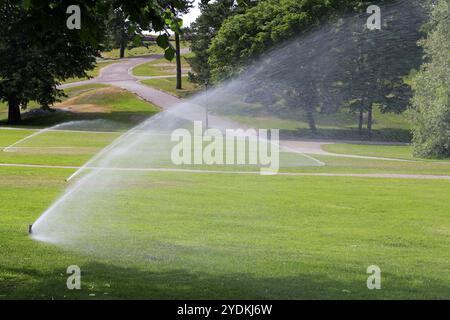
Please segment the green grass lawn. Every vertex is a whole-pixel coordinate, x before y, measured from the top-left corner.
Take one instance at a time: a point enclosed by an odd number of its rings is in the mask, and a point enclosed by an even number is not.
[[[170,78],[152,79],[140,81],[145,85],[167,92],[180,98],[187,98],[202,89],[197,86],[198,85],[191,83],[187,77],[183,77],[183,89],[179,90],[175,89],[176,87],[176,78]]]
[[[66,90],[67,97],[63,99],[62,103],[55,105],[55,111],[37,115],[33,113],[23,113],[23,121],[22,126],[44,127],[64,122],[78,120],[91,120],[104,119],[115,123],[115,130],[125,130],[139,123],[160,111],[160,109],[153,105],[122,89],[95,84],[71,88]],[[37,107],[30,107],[29,111]],[[2,121],[5,122],[6,118]]]
[[[172,75],[176,75],[176,65],[175,60],[169,61],[164,58],[160,59],[154,60],[153,61],[140,65],[133,69],[133,74],[136,76],[159,76]],[[185,58],[191,56],[191,54],[187,54],[182,56],[182,69],[189,69],[190,66]],[[187,73],[186,71],[183,73]]]
[[[131,49],[127,49],[125,52],[125,58],[129,58],[133,57],[142,56],[153,54],[163,54],[163,49],[162,49],[156,45],[150,45],[148,48],[143,46],[141,47],[136,47]],[[102,52],[102,57],[106,59],[119,59],[120,54],[119,53],[119,49],[113,49],[113,50],[106,52]]]
[[[95,225],[90,229],[94,251],[81,247],[71,249],[33,241],[27,235],[27,225],[36,219],[67,186],[63,181],[72,171],[63,169],[0,168],[0,218],[0,246],[2,253],[0,264],[0,298],[84,299],[139,298],[195,298],[336,299],[377,299],[448,298],[450,283],[448,264],[450,257],[450,232],[448,196],[448,182],[324,177],[274,177],[223,175],[203,175],[172,173],[139,174],[132,179],[134,183],[124,188],[101,192],[105,207],[88,220]],[[70,291],[65,288],[66,268],[73,264],[80,265],[82,272],[82,291]],[[382,273],[382,291],[369,291],[366,287],[366,268],[373,264],[380,266]],[[102,249],[96,254],[95,249],[100,243]],[[126,197],[132,201],[121,203]]]
[[[366,130],[360,137],[357,126],[357,115],[348,112],[344,110],[336,114],[316,114],[315,118],[318,132],[316,135],[312,135],[308,125],[306,116],[299,110],[289,112],[285,110],[278,116],[274,115],[274,112],[267,112],[262,107],[255,104],[236,103],[235,107],[228,100],[229,108],[226,110],[217,109],[219,114],[229,114],[232,119],[245,125],[249,125],[256,126],[260,128],[276,129],[280,129],[280,134],[285,137],[294,138],[302,137],[307,138],[338,139],[359,140],[368,139]],[[410,125],[406,115],[402,114],[399,115],[390,113],[382,114],[378,108],[375,108],[372,141],[387,141],[408,142],[411,140]]]

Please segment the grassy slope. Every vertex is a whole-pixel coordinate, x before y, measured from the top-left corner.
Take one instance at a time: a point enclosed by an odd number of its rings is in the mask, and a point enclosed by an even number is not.
[[[99,85],[86,85],[88,86],[77,87],[66,90],[68,97],[62,103],[55,106],[58,109],[63,109],[76,112],[58,112],[46,114],[42,116],[35,116],[29,117],[25,114],[23,118],[23,126],[32,126],[43,127],[63,122],[77,120],[91,120],[102,119],[117,122],[117,129],[123,130],[135,125],[158,112],[160,109],[147,102],[142,100],[125,90],[116,88]]]
[[[125,51],[125,58],[127,58],[141,56],[153,54],[163,54],[163,50],[159,47],[155,45],[152,45],[148,47],[150,48],[142,47],[138,47],[130,49]],[[102,57],[108,59],[119,59],[119,49],[114,49],[111,51],[102,53]]]
[[[199,89],[195,84],[191,83],[187,77],[184,77],[182,81],[183,81],[183,89],[179,90],[175,89],[176,87],[176,80],[177,79],[173,78],[151,79],[142,81],[140,82],[151,87],[159,89],[167,92],[180,98],[187,98],[197,92]]]
[[[3,258],[0,263],[0,298],[208,298],[448,298],[450,279],[448,268],[450,232],[448,200],[448,182],[393,180],[349,178],[287,177],[174,174],[166,173],[138,175],[136,184],[122,191],[134,200],[111,215],[132,213],[126,225],[118,224],[112,232],[126,231],[135,236],[134,246],[121,241],[120,247],[133,257],[150,249],[152,259],[127,262],[113,255],[104,258],[77,253],[30,240],[26,234],[27,224],[35,220],[65,187],[63,180],[72,171],[62,170],[0,168],[0,202],[6,204],[0,207],[0,246]],[[83,271],[82,291],[67,291],[65,269],[72,264],[78,264]],[[382,291],[369,291],[366,287],[366,268],[373,263],[382,268]]]
[[[63,101],[76,96],[77,95],[96,89],[104,88],[108,86],[106,86],[101,84],[90,84],[88,85],[78,86],[64,90],[64,91],[67,96],[68,97],[62,97]],[[7,118],[7,111],[8,113],[7,105],[4,103],[0,102],[0,126]],[[31,101],[26,110],[22,110],[22,114],[23,114],[29,111],[40,107],[36,102],[32,101]]]
[[[152,54],[162,54],[164,53],[163,49],[158,46],[154,43],[150,43],[148,48],[143,46],[141,47],[136,47],[131,49],[127,49],[125,52],[125,58],[141,56]],[[114,49],[108,52],[103,52],[102,55],[104,58],[111,59],[118,59],[119,57],[119,49]],[[189,47],[189,43],[185,42],[186,41],[181,41],[181,49],[183,49]]]
[[[140,65],[133,69],[133,74],[136,76],[154,76],[175,75],[174,71],[173,71],[176,67],[175,61],[171,62],[163,58],[161,59],[153,60],[153,61]],[[182,68],[186,68],[186,69],[190,67],[185,58],[191,54],[182,56]]]

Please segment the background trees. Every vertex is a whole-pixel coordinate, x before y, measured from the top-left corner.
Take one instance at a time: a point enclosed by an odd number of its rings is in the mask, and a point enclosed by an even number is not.
[[[419,1],[404,2],[400,1],[375,1],[382,6],[383,25],[381,31],[372,31],[365,27],[368,16],[365,9],[374,1],[360,1],[354,0],[338,1],[334,0],[308,1],[283,0],[279,1],[266,0],[242,14],[234,15],[225,21],[209,46],[208,66],[214,82],[222,82],[246,71],[248,65],[274,48],[282,46],[286,43],[298,43],[298,47],[294,45],[283,47],[280,55],[289,56],[292,63],[283,62],[277,66],[280,70],[277,78],[267,78],[272,85],[262,85],[261,80],[253,79],[262,87],[269,87],[283,104],[304,110],[312,133],[316,134],[315,113],[320,112],[330,113],[345,109],[353,113],[358,113],[359,130],[362,135],[363,125],[367,121],[367,136],[370,140],[374,121],[373,110],[376,105],[382,112],[394,112],[399,113],[405,110],[411,94],[410,88],[405,82],[411,70],[420,66],[422,52],[416,43],[421,36],[420,28],[426,17]],[[277,65],[276,57],[270,57],[270,64]],[[309,35],[318,34],[317,39],[310,40]],[[273,85],[282,82],[283,86]],[[278,88],[280,92],[274,92]]]
[[[200,85],[203,85],[211,82],[211,73],[210,66],[208,61],[210,56],[208,50],[213,39],[217,34],[222,25],[227,18],[233,15],[243,13],[248,9],[256,5],[259,1],[243,0],[236,1],[234,0],[219,0],[215,1],[207,0],[202,0],[199,4],[201,14],[191,26],[185,30],[185,39],[189,41],[191,50],[195,54],[188,60],[192,70],[189,76],[191,81]]]
[[[450,157],[450,6],[448,0],[438,0],[434,5],[431,22],[430,30],[426,39],[421,42],[426,54],[426,61],[418,74],[413,81],[414,96],[412,100],[411,112],[412,116],[414,150],[416,155],[427,157]]]
[[[132,41],[134,45],[139,45],[143,43],[141,39],[143,31],[139,25],[130,21],[128,16],[125,13],[122,8],[110,8],[109,18],[107,22],[107,32],[109,39],[109,41],[112,48],[119,48],[119,58],[121,59],[125,57],[125,51],[129,43]]]

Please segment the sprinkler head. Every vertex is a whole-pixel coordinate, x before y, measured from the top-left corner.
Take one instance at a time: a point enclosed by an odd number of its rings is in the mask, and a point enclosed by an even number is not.
[[[33,225],[31,223],[28,228],[28,233],[31,234],[32,234],[32,229]]]

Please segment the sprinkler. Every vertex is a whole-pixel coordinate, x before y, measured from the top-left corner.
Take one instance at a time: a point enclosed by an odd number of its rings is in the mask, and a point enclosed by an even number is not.
[[[31,223],[28,228],[28,233],[31,234],[32,234],[32,229],[33,225]]]

